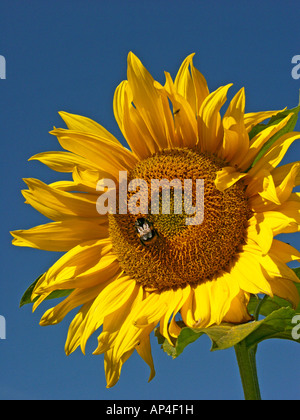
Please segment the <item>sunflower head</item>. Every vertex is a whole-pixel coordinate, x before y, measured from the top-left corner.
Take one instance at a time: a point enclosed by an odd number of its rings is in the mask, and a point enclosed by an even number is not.
[[[46,312],[41,319],[41,326],[59,323],[68,312],[77,307],[78,311],[69,328],[65,349],[68,355],[80,346],[83,352],[89,337],[102,327],[94,354],[104,353],[105,369],[108,387],[113,386],[118,381],[123,364],[135,349],[151,368],[150,379],[155,375],[148,334],[158,325],[160,333],[173,345],[173,340],[180,334],[182,324],[193,328],[206,327],[223,322],[242,323],[250,320],[247,305],[251,294],[278,295],[297,305],[298,293],[294,283],[298,279],[286,263],[300,258],[299,252],[289,245],[274,238],[277,234],[294,232],[299,229],[299,193],[293,193],[294,186],[300,183],[299,162],[279,166],[287,149],[300,135],[294,131],[279,135],[291,118],[290,114],[253,135],[252,128],[280,111],[245,113],[245,93],[243,88],[232,99],[222,117],[220,111],[225,102],[229,84],[209,93],[204,76],[193,66],[193,54],[184,60],[174,80],[168,72],[164,85],[156,82],[134,54],[129,53],[127,79],[116,88],[113,104],[115,118],[127,143],[126,147],[98,123],[78,115],[60,112],[68,128],[52,130],[65,151],[41,153],[33,157],[56,171],[72,173],[72,181],[61,181],[48,185],[36,179],[26,179],[28,189],[23,191],[26,202],[50,219],[50,223],[29,229],[12,231],[14,245],[66,252],[34,285],[31,296],[35,309],[43,300],[53,297],[52,291],[66,298]],[[117,204],[114,212],[99,214],[97,204],[105,201],[109,194],[114,194]],[[126,174],[126,188],[124,192],[120,174]],[[134,188],[135,180],[140,180],[139,188]]]
[[[210,280],[224,271],[228,271],[241,247],[246,243],[248,220],[251,216],[251,210],[248,205],[245,193],[245,187],[242,180],[222,192],[217,189],[214,182],[218,171],[227,164],[216,156],[186,148],[174,148],[163,150],[145,159],[137,164],[129,174],[129,179],[143,179],[147,184],[147,207],[150,212],[146,214],[130,215],[117,214],[109,216],[109,229],[114,251],[122,268],[140,284],[147,289],[154,289],[158,291],[181,288],[189,284],[195,286],[200,283]],[[203,200],[205,204],[205,216],[201,224],[185,224],[188,216],[184,209],[184,194],[188,195],[183,182],[188,179],[195,182],[200,179],[204,181],[204,189]],[[175,180],[180,182],[179,187],[183,187],[183,193],[176,202],[174,189],[169,189],[168,213],[163,213],[163,193],[160,194],[157,208],[153,208],[150,198],[154,195],[149,193],[153,180],[166,180],[170,183]],[[136,232],[136,224],[140,219],[151,227],[151,240],[144,241]],[[128,193],[128,202],[132,193]],[[194,191],[194,202],[197,202]]]

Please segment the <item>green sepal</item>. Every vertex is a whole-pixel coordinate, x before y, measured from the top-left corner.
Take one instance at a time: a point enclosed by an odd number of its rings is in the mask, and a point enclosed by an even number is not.
[[[254,137],[259,133],[269,127],[279,123],[290,114],[293,114],[286,125],[269,139],[262,147],[258,154],[246,172],[252,168],[263,155],[265,155],[269,148],[273,145],[276,140],[285,134],[289,133],[293,131],[296,125],[298,119],[298,115],[300,111],[300,102],[299,105],[292,109],[287,109],[277,114],[270,118],[269,122],[266,124],[261,123],[254,126],[249,133],[249,137],[250,141]]]
[[[19,307],[21,308],[23,306],[27,304],[33,303],[40,297],[38,296],[31,300],[31,296],[35,286],[38,281],[42,276],[41,274],[31,285],[30,285],[24,293],[20,301]],[[48,300],[67,296],[75,289],[69,289],[67,290],[57,290],[53,291],[50,295],[45,298],[45,300]]]

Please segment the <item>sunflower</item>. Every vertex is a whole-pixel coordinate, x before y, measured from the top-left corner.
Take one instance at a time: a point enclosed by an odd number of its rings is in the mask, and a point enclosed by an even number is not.
[[[32,157],[56,171],[72,173],[72,181],[61,181],[48,185],[36,179],[25,179],[28,189],[23,191],[25,201],[53,222],[26,230],[12,231],[14,245],[66,252],[37,282],[31,295],[34,309],[54,291],[68,291],[67,297],[44,314],[40,322],[41,326],[58,324],[73,308],[80,307],[69,327],[65,348],[68,355],[80,346],[84,354],[88,338],[102,326],[94,354],[104,354],[104,364],[108,388],[114,386],[119,379],[122,366],[135,350],[150,367],[150,381],[155,374],[150,343],[150,334],[158,324],[160,332],[172,345],[184,325],[194,328],[202,328],[223,322],[242,323],[252,320],[246,308],[251,294],[277,295],[297,305],[299,297],[294,282],[300,281],[286,263],[300,258],[300,253],[293,247],[274,238],[278,234],[298,231],[300,194],[292,191],[300,180],[300,162],[278,166],[292,142],[300,137],[300,133],[292,132],[279,137],[259,160],[258,155],[264,145],[289,122],[291,114],[262,130],[249,140],[249,133],[253,127],[280,111],[245,113],[245,92],[243,88],[234,96],[222,118],[219,112],[226,101],[229,84],[209,93],[205,77],[193,66],[193,53],[184,60],[174,81],[166,71],[164,86],[156,82],[137,57],[129,52],[127,78],[116,89],[113,101],[114,116],[130,148],[125,147],[102,126],[86,117],[59,112],[68,129],[54,129],[51,133],[56,136],[64,151],[40,153]],[[162,210],[141,214],[117,212],[99,215],[96,202],[101,195],[96,189],[99,179],[112,179],[118,192],[120,170],[127,173],[128,180],[143,179],[149,186],[152,179],[204,180],[204,218],[202,223],[191,225],[185,223],[185,215],[174,211],[174,194],[170,214],[162,214]],[[151,238],[140,234],[145,227]]]

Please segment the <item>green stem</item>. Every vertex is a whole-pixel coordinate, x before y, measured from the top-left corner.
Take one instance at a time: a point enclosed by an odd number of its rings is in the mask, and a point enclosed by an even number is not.
[[[254,319],[255,319],[257,322],[259,318],[260,310],[261,308],[264,303],[269,297],[270,296],[266,295],[261,299],[258,299],[259,301],[257,305],[253,314]]]
[[[246,345],[245,341],[242,341],[234,346],[239,368],[242,384],[244,392],[245,400],[261,400],[261,398],[258,380],[257,374],[255,354],[256,354],[256,347],[254,347],[249,349]]]

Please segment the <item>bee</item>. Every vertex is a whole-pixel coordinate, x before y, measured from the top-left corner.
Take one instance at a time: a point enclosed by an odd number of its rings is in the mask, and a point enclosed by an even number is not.
[[[138,218],[135,222],[135,228],[137,233],[140,240],[143,245],[148,246],[154,243],[157,239],[158,235],[151,222],[144,218]]]

